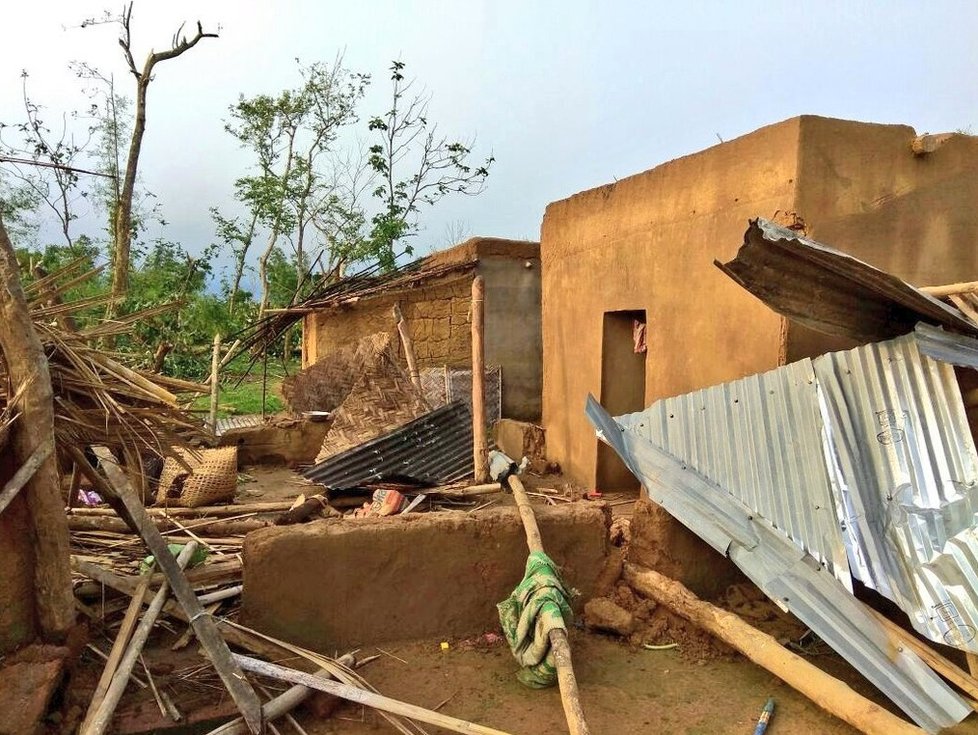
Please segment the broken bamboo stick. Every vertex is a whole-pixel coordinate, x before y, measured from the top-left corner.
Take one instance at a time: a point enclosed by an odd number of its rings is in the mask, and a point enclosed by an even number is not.
[[[151,507],[145,509],[148,515],[154,518],[158,517],[193,518],[222,517],[254,513],[275,513],[289,510],[295,501],[267,501],[263,502],[246,503],[212,506],[200,506],[195,508],[173,507]],[[71,510],[68,516],[108,516],[115,517],[116,513],[112,508],[104,507],[79,507]]]
[[[484,483],[489,479],[488,472],[485,401],[485,364],[484,329],[485,284],[482,276],[477,275],[472,281],[471,308],[472,383],[473,464],[475,483]]]
[[[423,390],[419,374],[413,342],[408,332],[406,323],[400,309],[399,304],[395,303],[392,308],[393,316],[404,350],[410,378],[411,381],[421,396],[422,400],[424,400]]]
[[[101,700],[93,698],[90,704],[88,713],[79,731],[79,735],[102,735],[106,732],[132,672],[153,627],[163,608],[169,594],[169,586],[165,581],[156,593],[150,605],[143,615],[121,659]],[[185,546],[174,561],[181,570],[188,564],[197,547],[193,542]]]
[[[54,440],[53,434],[40,444],[0,491],[0,514],[6,508],[16,495],[33,476],[40,466],[50,457],[54,450]]]
[[[585,719],[573,666],[569,642],[565,629],[554,629],[549,632],[549,639],[557,671],[561,700],[568,726],[571,735],[589,735],[590,731]],[[505,478],[511,489],[522,520],[530,552],[544,552],[542,540],[532,507],[521,480],[514,473]]]
[[[220,635],[213,619],[205,613],[189,583],[168,549],[166,541],[146,513],[124,473],[114,462],[110,452],[104,446],[93,448],[106,474],[110,492],[106,499],[138,532],[166,575],[174,594],[193,627],[199,641],[252,732],[259,735],[264,731],[261,709],[261,701],[232,658],[226,642]]]
[[[462,720],[333,680],[329,680],[239,654],[232,654],[235,660],[244,670],[295,684],[299,684],[377,709],[435,725],[454,732],[476,735],[507,735],[502,731]]]
[[[217,416],[219,389],[220,382],[219,379],[221,342],[219,333],[215,333],[213,340],[212,361],[210,379],[209,427],[215,436],[217,432]]]
[[[295,684],[289,689],[268,701],[263,706],[263,712],[266,722],[270,722],[292,711],[310,697],[314,690],[301,684]],[[206,735],[246,735],[247,730],[241,718],[237,718],[207,733]],[[356,662],[354,655],[349,653],[337,659],[337,663],[348,668],[355,666]],[[312,675],[328,679],[334,679],[333,674],[321,668]]]
[[[134,596],[130,602],[95,690],[90,702],[88,711],[83,722],[87,722],[94,714],[103,699],[118,668],[119,663],[127,648],[134,630],[139,619],[139,615],[142,609],[142,600],[149,587],[153,571],[149,570],[141,577]]]
[[[190,528],[196,535],[207,537],[237,535],[273,525],[273,521],[254,518],[231,520],[215,519],[209,522],[203,521],[198,524],[182,524],[175,520],[159,516],[148,516],[149,521],[161,532],[180,532]],[[102,531],[114,533],[130,533],[130,528],[124,521],[118,518],[99,516],[82,516],[73,514],[68,516],[68,528],[73,531]]]
[[[797,690],[823,709],[868,735],[922,735],[922,730],[857,693],[847,685],[779,644],[775,638],[753,627],[737,615],[719,608],[698,598],[681,583],[656,572],[626,563],[624,579],[636,591],[719,638]]]

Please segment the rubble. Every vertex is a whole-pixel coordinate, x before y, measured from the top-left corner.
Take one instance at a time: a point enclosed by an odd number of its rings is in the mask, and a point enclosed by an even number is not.
[[[584,621],[588,627],[596,630],[613,633],[620,636],[627,637],[635,630],[635,620],[631,613],[620,607],[608,598],[594,598],[586,603],[584,610]]]

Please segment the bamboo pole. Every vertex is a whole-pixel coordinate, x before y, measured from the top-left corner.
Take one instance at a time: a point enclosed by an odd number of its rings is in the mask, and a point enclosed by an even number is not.
[[[219,378],[221,342],[219,333],[215,333],[213,340],[212,361],[212,368],[210,378],[210,399],[209,424],[212,433],[216,435],[217,412],[218,406],[219,384]]]
[[[569,642],[565,629],[554,629],[549,632],[549,639],[556,666],[561,699],[570,735],[589,735],[590,731],[585,719],[573,666]],[[542,540],[532,507],[521,480],[515,475],[508,475],[507,481],[512,491],[523,523],[529,549],[531,553],[544,551]]]
[[[299,684],[377,709],[431,724],[455,732],[476,735],[508,735],[502,731],[462,720],[414,705],[396,700],[370,691],[336,681],[324,679],[316,676],[238,654],[232,654],[237,664],[244,670],[292,683]]]
[[[423,399],[423,392],[414,349],[413,342],[408,332],[406,323],[400,309],[399,305],[395,303],[392,309],[394,319],[404,350],[410,378],[415,387]]]
[[[483,276],[477,274],[472,283],[471,308],[472,379],[473,466],[475,483],[486,483],[489,479],[488,474],[484,380],[485,374],[484,323],[485,287]]]
[[[269,723],[290,712],[311,696],[313,690],[301,684],[296,684],[264,704],[262,709],[265,720]],[[239,717],[211,731],[205,735],[246,735],[248,731],[243,719]],[[349,653],[337,659],[337,663],[351,669],[356,663],[355,657]],[[320,669],[312,675],[328,679],[334,679],[333,675],[324,669]]]
[[[101,735],[106,732],[116,708],[122,696],[129,678],[153,627],[169,595],[169,584],[164,580],[150,605],[143,615],[114,674],[102,700],[98,702],[94,700],[87,716],[79,731],[79,735]],[[184,547],[176,559],[176,565],[182,570],[189,562],[197,547],[192,541]]]
[[[923,735],[924,731],[862,696],[845,684],[779,644],[775,638],[754,628],[737,615],[719,608],[698,598],[682,584],[659,573],[626,563],[624,579],[633,589],[716,636],[797,690],[823,709],[868,735]]]

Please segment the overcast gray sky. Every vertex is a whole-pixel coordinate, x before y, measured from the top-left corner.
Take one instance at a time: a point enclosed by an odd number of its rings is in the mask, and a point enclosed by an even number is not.
[[[133,42],[139,62],[150,47],[164,48],[180,22],[201,19],[208,30],[220,26],[221,39],[202,43],[182,58],[162,65],[150,90],[149,123],[140,170],[146,186],[159,196],[169,226],[166,234],[195,251],[212,240],[209,206],[228,207],[233,183],[248,161],[222,127],[228,105],[241,93],[275,92],[295,83],[295,61],[331,60],[344,48],[347,66],[374,74],[375,84],[363,112],[383,112],[388,61],[398,57],[434,96],[430,115],[450,134],[478,136],[479,149],[494,152],[497,161],[483,196],[445,201],[427,217],[417,246],[445,246],[447,227],[461,220],[467,233],[537,239],[545,204],[701,149],[800,113],[915,125],[919,133],[978,128],[978,2],[534,2],[407,2],[280,0],[276,2],[136,0]],[[77,84],[66,65],[77,58],[112,72],[130,89],[113,26],[73,29],[83,18],[120,5],[78,0],[5,2],[0,50],[0,121],[20,118],[20,70],[29,70],[33,96],[52,111],[78,105]]]

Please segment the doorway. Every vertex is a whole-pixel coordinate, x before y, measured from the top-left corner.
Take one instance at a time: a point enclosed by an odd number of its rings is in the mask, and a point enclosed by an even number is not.
[[[645,409],[646,362],[647,352],[645,334],[647,323],[645,310],[607,311],[603,317],[601,361],[601,382],[600,403],[613,417]],[[610,446],[598,441],[596,479],[597,489],[603,491],[637,490],[640,484]]]

